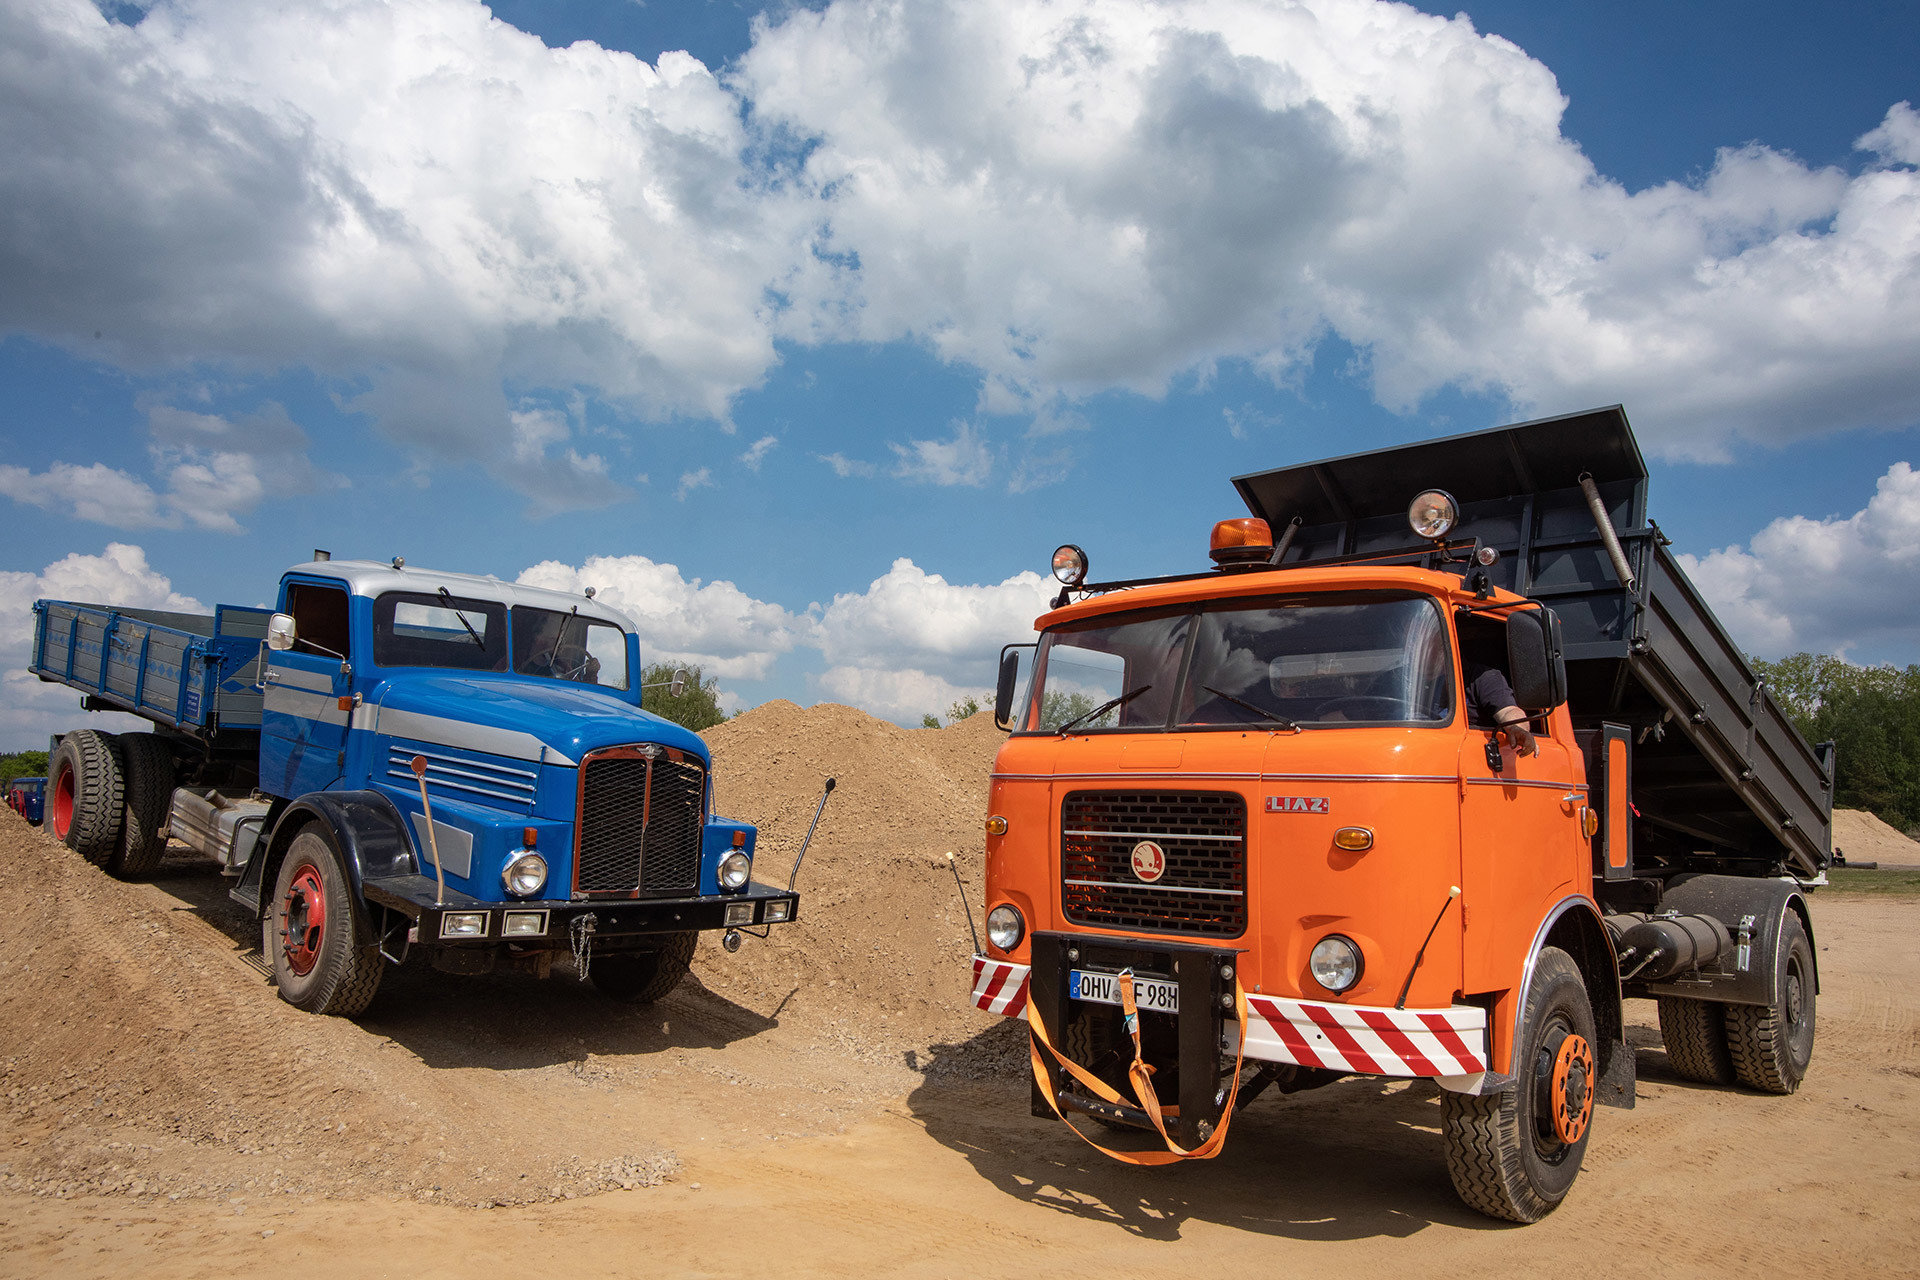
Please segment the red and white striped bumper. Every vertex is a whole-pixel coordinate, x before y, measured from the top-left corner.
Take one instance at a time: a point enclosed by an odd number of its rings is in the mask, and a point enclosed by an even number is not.
[[[1478,1093],[1488,1066],[1487,1014],[1483,1009],[1468,1006],[1415,1010],[1329,1004],[1250,994],[1245,1057],[1355,1074],[1432,1078],[1443,1087],[1457,1092]],[[1024,1016],[1027,1004],[1029,967],[973,956],[972,1003],[981,1010],[1006,1016]],[[1235,1051],[1238,1027],[1228,1024],[1226,1051]]]
[[[1328,1004],[1250,994],[1245,1056],[1355,1074],[1434,1078],[1444,1087],[1460,1092],[1477,1093],[1488,1066],[1486,1011],[1472,1005],[1420,1010]]]
[[[977,954],[972,957],[973,983],[971,998],[975,1006],[985,1011],[1010,1017],[1023,1016],[1026,1008],[1030,970],[1028,966],[995,961]]]

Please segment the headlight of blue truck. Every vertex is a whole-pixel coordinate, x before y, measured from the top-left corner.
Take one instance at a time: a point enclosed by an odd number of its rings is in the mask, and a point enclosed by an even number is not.
[[[751,869],[751,860],[743,853],[736,850],[725,855],[719,863],[718,872],[718,881],[721,888],[727,891],[736,891],[744,887],[749,881]]]
[[[539,892],[546,884],[548,868],[543,856],[527,850],[510,859],[502,874],[503,884],[508,893],[517,897],[529,897]]]

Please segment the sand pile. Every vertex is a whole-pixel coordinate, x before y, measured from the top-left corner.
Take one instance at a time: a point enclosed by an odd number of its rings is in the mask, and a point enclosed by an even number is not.
[[[1916,842],[1869,812],[1837,808],[1833,814],[1832,846],[1838,852],[1842,852],[1850,863],[1875,862],[1896,866],[1920,866],[1920,842]]]
[[[801,918],[727,958],[709,938],[695,966],[711,989],[761,1011],[804,1020],[829,1042],[864,1056],[897,1056],[924,1045],[965,1039],[998,1021],[966,1004],[972,952],[966,910],[945,856],[951,851],[979,928],[988,774],[1003,736],[983,714],[942,730],[906,730],[845,706],[825,704],[806,709],[778,700],[747,712],[704,733],[713,753],[719,811],[759,826],[756,877],[783,886],[829,775],[837,784],[800,872]]]

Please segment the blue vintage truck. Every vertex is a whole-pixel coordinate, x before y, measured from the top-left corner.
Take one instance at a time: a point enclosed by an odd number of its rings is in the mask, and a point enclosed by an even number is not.
[[[41,679],[82,689],[86,709],[129,712],[155,723],[153,731],[115,735],[83,728],[54,739],[46,801],[47,828],[80,854],[123,879],[151,873],[172,838],[214,859],[233,880],[231,896],[253,913],[281,996],[306,1011],[352,1016],[367,1008],[386,966],[419,952],[438,969],[467,974],[512,967],[546,977],[559,957],[613,998],[641,1004],[663,997],[687,973],[699,931],[722,929],[732,951],[742,932],[795,919],[799,895],[753,881],[756,829],[714,814],[710,754],[698,735],[641,709],[639,638],[625,616],[591,598],[379,561],[333,561],[321,554],[283,575],[276,610],[220,605],[211,617],[46,600],[36,602],[32,669]]]

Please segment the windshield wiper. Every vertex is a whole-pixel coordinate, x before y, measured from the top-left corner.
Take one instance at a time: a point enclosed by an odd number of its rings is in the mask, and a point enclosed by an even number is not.
[[[1203,683],[1199,686],[1204,690],[1254,713],[1267,722],[1277,724],[1296,733],[1301,731],[1300,726],[1292,720],[1266,710],[1247,700],[1225,691]]]
[[[1129,702],[1152,688],[1152,683],[1147,683],[1137,687],[1118,696],[1082,715],[1060,726],[1057,733],[1063,737],[1072,729],[1086,721],[1097,719],[1107,713]]]
[[[451,611],[453,611],[477,646],[485,649],[485,643],[480,636],[471,625],[457,606],[453,604],[449,591],[444,586],[438,589],[439,596]]]

